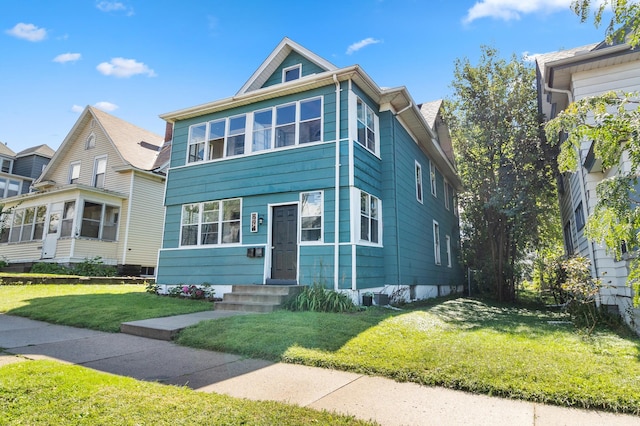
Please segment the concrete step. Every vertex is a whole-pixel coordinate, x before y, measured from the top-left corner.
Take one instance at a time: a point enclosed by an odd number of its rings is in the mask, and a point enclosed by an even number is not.
[[[279,294],[272,294],[250,293],[228,293],[224,295],[223,300],[224,302],[241,303],[259,303],[279,305],[283,304],[287,300],[289,296],[287,294],[283,295]]]
[[[232,285],[232,293],[240,293],[263,294],[288,295],[292,294],[296,294],[301,290],[303,286],[299,286],[297,285],[293,286],[267,285]]]
[[[223,300],[222,302],[216,302],[216,309],[221,309],[227,311],[232,311],[250,313],[267,313],[272,312],[280,308],[280,305],[276,304],[272,304],[244,302],[227,302]]]
[[[273,311],[281,308],[290,297],[294,297],[305,287],[296,285],[233,285],[231,293],[227,293],[223,295],[223,300],[216,303],[216,309],[222,309],[231,311],[254,312],[264,313]]]

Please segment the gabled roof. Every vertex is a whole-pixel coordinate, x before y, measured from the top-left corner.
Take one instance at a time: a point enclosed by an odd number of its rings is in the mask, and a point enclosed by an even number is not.
[[[54,169],[58,158],[62,158],[67,151],[76,143],[85,143],[79,140],[79,133],[95,118],[96,123],[103,131],[106,137],[113,145],[124,164],[142,170],[151,171],[163,142],[163,137],[152,132],[148,131],[91,106],[87,106],[81,114],[79,118],[56,152],[38,181],[46,181],[49,171]]]
[[[436,119],[442,105],[443,101],[442,99],[434,101],[428,102],[419,105],[420,110],[428,125],[433,129],[435,129]]]
[[[285,37],[237,93],[238,95],[261,88],[268,79],[293,50],[321,68],[325,71],[330,71],[338,69],[334,65],[305,48],[286,37]]]
[[[0,143],[0,155],[2,155],[8,157],[15,157],[16,153],[12,150],[5,144],[4,143]]]
[[[46,144],[41,145],[37,146],[25,149],[26,150],[21,151],[16,154],[16,158],[22,157],[30,155],[37,155],[48,158],[52,158],[56,152]]]

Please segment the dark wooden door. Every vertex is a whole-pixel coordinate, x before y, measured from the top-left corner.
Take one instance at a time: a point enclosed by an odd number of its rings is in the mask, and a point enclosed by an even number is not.
[[[297,276],[297,217],[298,209],[297,205],[287,205],[285,206],[278,206],[273,208],[272,233],[272,239],[273,243],[272,252],[272,263],[271,278],[277,280],[296,280]]]

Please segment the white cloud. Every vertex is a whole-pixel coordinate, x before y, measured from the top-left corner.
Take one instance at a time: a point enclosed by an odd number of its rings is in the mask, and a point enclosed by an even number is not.
[[[488,17],[507,21],[512,20],[519,20],[522,14],[526,14],[538,12],[555,12],[561,10],[568,10],[572,0],[482,0],[475,3],[468,11],[467,15],[463,20],[464,23],[469,23],[475,20]]]
[[[112,103],[106,101],[102,101],[95,104],[94,105],[95,107],[100,109],[104,111],[110,112],[115,110],[120,107]]]
[[[109,1],[103,0],[105,1],[98,1],[96,6],[100,11],[105,12],[121,12],[119,11],[126,12],[126,16],[133,16],[134,12],[133,8],[127,6],[121,2],[115,1]]]
[[[74,104],[71,108],[71,111],[77,113],[81,113],[84,109],[85,108],[79,105]]]
[[[376,44],[381,42],[381,40],[379,40],[369,37],[358,42],[351,44],[348,48],[346,52],[347,55],[350,55],[367,46],[372,44]]]
[[[74,62],[80,59],[82,54],[78,53],[64,53],[66,54],[61,54],[57,56],[53,59],[54,62],[63,63],[70,62]]]
[[[43,28],[39,28],[32,24],[18,23],[11,29],[4,32],[15,37],[23,39],[34,42],[41,41],[45,39],[47,35],[47,30]]]
[[[145,74],[149,77],[155,77],[156,73],[146,65],[133,59],[128,59],[119,57],[117,58],[112,58],[110,62],[104,62],[99,64],[96,68],[101,73],[108,76],[114,76],[120,78],[128,78],[135,75],[141,74]]]

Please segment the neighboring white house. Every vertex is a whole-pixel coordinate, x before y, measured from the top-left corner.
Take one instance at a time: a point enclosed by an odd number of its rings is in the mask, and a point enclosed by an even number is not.
[[[11,213],[3,217],[4,226],[0,235],[0,255],[14,270],[28,270],[35,262],[50,262],[68,265],[79,263],[87,259],[101,257],[104,263],[118,267],[120,273],[130,275],[154,275],[158,253],[162,238],[164,185],[165,175],[158,163],[168,161],[159,155],[163,142],[163,137],[138,127],[95,108],[87,106],[41,175],[33,184],[34,192],[6,198],[3,202]]]
[[[611,91],[624,92],[640,91],[640,49],[633,49],[627,44],[610,45],[599,43],[567,50],[545,54],[537,58],[538,96],[539,107],[547,120],[554,118],[572,102]],[[604,286],[600,293],[600,303],[608,309],[621,314],[627,322],[640,326],[640,312],[632,306],[632,289],[627,285],[628,263],[626,259],[617,259],[602,246],[587,239],[584,234],[584,226],[597,201],[596,186],[601,181],[616,174],[617,168],[603,170],[601,163],[594,156],[592,141],[585,140],[580,148],[578,169],[561,175],[558,182],[560,207],[563,224],[565,248],[568,255],[579,254],[591,259],[592,275],[601,279]],[[621,160],[620,166],[624,167],[629,164]]]

